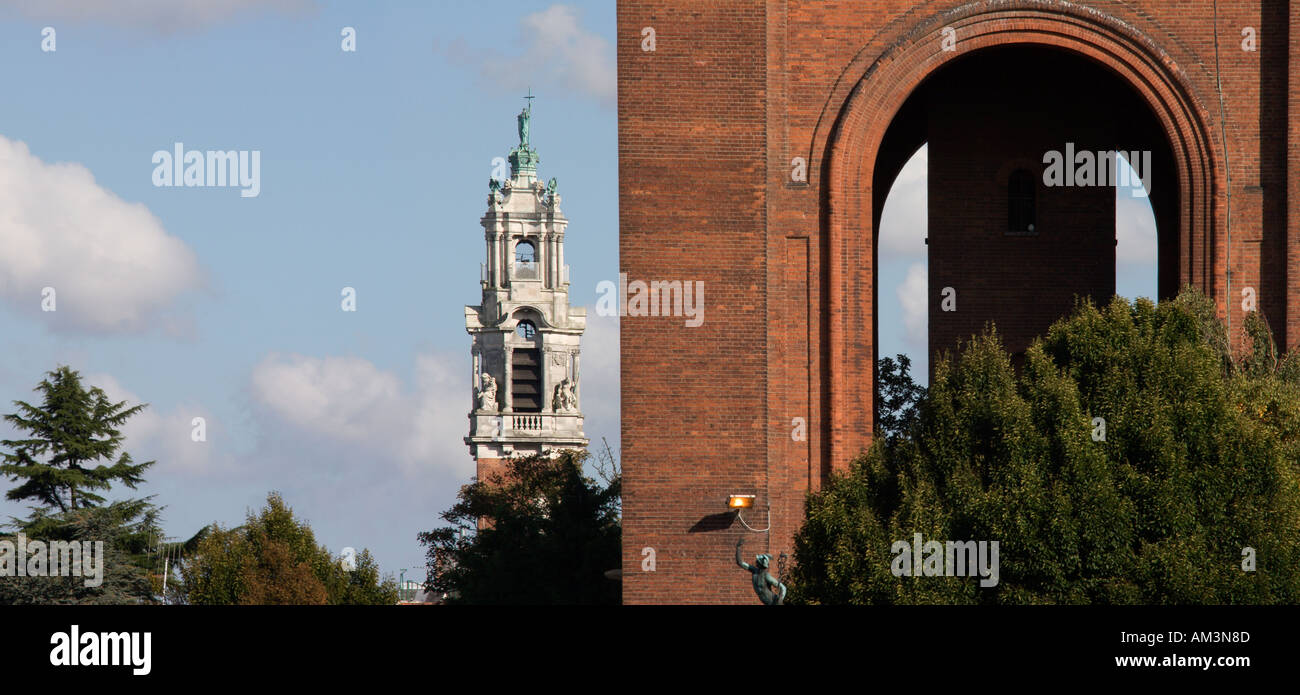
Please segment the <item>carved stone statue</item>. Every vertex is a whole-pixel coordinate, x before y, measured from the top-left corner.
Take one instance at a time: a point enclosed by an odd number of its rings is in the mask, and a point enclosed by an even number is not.
[[[496,401],[497,387],[496,380],[489,374],[485,372],[480,375],[480,387],[477,393],[479,409],[494,412],[498,410],[497,399]]]
[[[555,412],[567,413],[577,411],[577,403],[574,382],[566,378],[555,386],[552,407]]]
[[[787,587],[771,575],[767,570],[771,561],[771,556],[767,554],[760,554],[756,556],[755,565],[750,565],[744,562],[741,553],[743,538],[737,541],[735,560],[739,567],[750,572],[754,591],[764,605],[782,605],[787,592]]]

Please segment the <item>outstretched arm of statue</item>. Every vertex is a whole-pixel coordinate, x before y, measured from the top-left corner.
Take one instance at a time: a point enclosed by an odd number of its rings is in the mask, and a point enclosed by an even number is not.
[[[747,571],[751,571],[752,570],[751,566],[744,562],[742,558],[741,549],[743,542],[743,538],[737,541],[735,553],[735,560],[737,565],[741,568]]]

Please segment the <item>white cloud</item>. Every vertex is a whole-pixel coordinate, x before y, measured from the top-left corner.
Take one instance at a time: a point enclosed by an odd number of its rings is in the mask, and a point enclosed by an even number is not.
[[[918,263],[910,266],[905,279],[895,290],[903,311],[904,341],[908,347],[925,352],[928,348],[928,298],[927,294],[928,282],[928,271],[925,263]]]
[[[347,447],[351,451],[367,451],[372,463],[384,463],[405,468],[410,473],[432,466],[472,475],[473,463],[462,439],[467,433],[471,400],[467,350],[463,356],[428,354],[416,356],[415,389],[406,389],[396,374],[383,370],[362,357],[314,357],[299,355],[270,355],[254,367],[251,378],[252,395],[258,408],[272,418],[269,429],[276,439],[284,439],[285,424],[290,431],[290,440],[303,437],[315,448]],[[454,369],[463,362],[466,369]]]
[[[150,477],[156,473],[180,472],[193,473],[213,473],[213,451],[221,432],[220,425],[209,410],[195,403],[184,403],[164,412],[150,405],[128,420],[121,429],[125,440],[123,447],[136,463],[151,460],[158,461],[146,477]],[[112,402],[126,401],[129,408],[145,402],[109,374],[100,373],[83,376],[83,385],[100,387]],[[192,437],[195,417],[204,418],[206,441],[195,442]]]
[[[927,254],[925,243],[928,226],[928,196],[927,185],[928,163],[928,145],[920,148],[903,167],[888,195],[881,217],[878,243],[881,263],[892,260],[899,261],[924,260]]]
[[[616,455],[620,447],[620,428],[621,406],[620,375],[621,370],[619,316],[598,316],[593,307],[587,307],[587,329],[582,338],[581,369],[581,408],[585,418],[584,429],[587,436],[592,442],[589,448],[594,453],[603,449],[600,437],[605,436]]]
[[[143,204],[126,202],[97,184],[89,169],[77,163],[48,164],[31,154],[26,144],[0,137],[0,273],[0,298],[21,312],[38,315],[58,330],[76,329],[98,332],[141,331],[179,294],[199,286],[200,268],[193,251],[179,239],[168,234],[155,216]],[[55,289],[55,312],[43,312],[41,303],[45,286]]]
[[[252,382],[255,398],[290,423],[299,427],[318,430],[344,440],[358,441],[368,437],[376,428],[381,428],[392,413],[387,410],[403,398],[397,376],[382,371],[365,359],[352,357],[313,358],[296,355],[285,357],[273,355],[265,359],[254,368]]]
[[[603,105],[613,107],[616,102],[617,86],[614,49],[610,42],[598,34],[585,30],[580,24],[578,11],[569,5],[555,4],[544,10],[527,15],[520,20],[519,33],[523,52],[517,55],[507,55],[491,50],[470,49],[463,40],[457,40],[448,47],[447,54],[457,63],[477,66],[485,83],[495,89],[519,89],[549,85],[586,94]]]
[[[463,353],[427,353],[416,355],[413,386],[408,386],[400,376],[359,357],[286,355],[270,354],[254,367],[251,376],[251,393],[256,409],[264,416],[266,434],[280,443],[333,453],[339,459],[356,460],[356,455],[363,452],[369,465],[391,465],[412,476],[435,469],[468,481],[475,467],[463,438],[467,435],[472,404],[468,340]],[[619,445],[619,362],[617,317],[598,317],[589,309],[588,329],[583,338],[580,393],[587,434],[594,439],[593,449],[599,446],[599,435],[605,435],[616,452]]]
[[[40,21],[104,21],[121,26],[139,27],[167,33],[179,30],[192,30],[223,22],[241,14],[270,10],[286,13],[302,12],[317,7],[317,0],[114,0],[110,2],[106,0],[0,0],[0,5],[15,8],[28,17]]]
[[[468,347],[466,353],[458,359],[444,355],[424,354],[416,357],[416,391],[413,429],[398,452],[398,459],[406,465],[413,467],[432,465],[470,474],[473,469],[473,463],[463,439],[468,433],[468,414],[472,406]]]
[[[1147,264],[1155,268],[1157,261],[1157,253],[1158,243],[1154,215],[1148,198],[1132,198],[1127,189],[1117,189],[1117,209],[1116,232],[1118,242],[1116,250],[1117,262],[1124,264]]]
[[[1129,180],[1134,183],[1130,187],[1116,187],[1116,294],[1131,299],[1139,297],[1154,298],[1158,296],[1158,238],[1154,214],[1149,198],[1142,194],[1142,182],[1129,165]]]

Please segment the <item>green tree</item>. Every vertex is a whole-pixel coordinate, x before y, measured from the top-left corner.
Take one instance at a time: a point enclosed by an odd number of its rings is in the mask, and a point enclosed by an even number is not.
[[[582,469],[587,453],[566,451],[554,458],[536,455],[508,460],[502,473],[472,483],[461,490],[456,504],[440,516],[452,526],[418,534],[426,548],[429,562],[428,591],[448,594],[453,602],[472,604],[617,604],[620,600],[619,584],[605,577],[605,572],[620,566],[621,530],[619,517],[620,479],[615,472],[605,486],[585,476]]]
[[[911,363],[909,356],[898,354],[896,360],[888,357],[883,358],[879,363],[876,376],[876,383],[880,395],[876,421],[876,432],[878,436],[894,440],[903,435],[907,424],[916,418],[919,404],[925,393],[925,389],[912,380],[910,371]]]
[[[149,603],[157,599],[148,577],[151,541],[161,535],[159,520],[161,510],[150,502],[151,498],[122,500],[106,504],[103,496],[94,491],[109,491],[116,482],[134,490],[153,461],[135,465],[122,447],[121,425],[146,406],[111,402],[99,387],[84,388],[79,373],[63,365],[48,373],[34,390],[43,394],[40,407],[21,401],[14,402],[19,411],[4,418],[27,438],[0,441],[10,451],[0,451],[0,474],[20,483],[7,492],[6,499],[35,502],[28,519],[11,518],[9,526],[30,540],[104,542],[103,584],[87,588],[83,577],[40,578],[12,577],[0,578],[0,603]]]
[[[113,404],[99,387],[83,388],[79,373],[66,366],[61,366],[50,372],[34,390],[42,394],[43,402],[39,407],[22,401],[15,401],[18,412],[6,415],[5,419],[18,430],[29,434],[29,438],[0,441],[2,445],[13,448],[12,452],[4,453],[0,473],[22,483],[6,493],[7,499],[18,501],[33,500],[47,508],[62,512],[101,505],[105,499],[94,490],[107,490],[116,482],[133,489],[143,480],[142,473],[155,462],[135,464],[126,452],[120,451],[123,439],[119,429],[129,418],[143,410],[144,404],[127,407],[125,401]]]
[[[369,550],[363,549],[355,558],[355,568],[346,572],[338,562],[332,563],[326,582],[326,590],[331,603],[343,605],[392,605],[398,601],[397,585],[391,578],[381,579],[379,566]]]
[[[914,414],[898,424],[899,436],[879,438],[848,472],[808,498],[806,520],[796,539],[790,598],[807,603],[1295,603],[1300,597],[1300,369],[1294,356],[1280,357],[1260,316],[1248,317],[1249,346],[1235,359],[1211,301],[1190,290],[1158,306],[1145,299],[1131,305],[1119,298],[1103,309],[1084,302],[1029,349],[1019,374],[993,331],[970,341],[956,357],[938,361],[930,388]],[[975,580],[961,577],[895,577],[891,571],[894,541],[912,539],[915,532],[932,541],[999,540],[1000,576],[996,587],[980,588]],[[1243,571],[1243,556],[1253,552],[1255,571]]]
[[[223,605],[308,604],[391,605],[397,603],[397,585],[391,577],[380,577],[379,569],[368,550],[360,552],[356,569],[348,572],[325,546],[317,545],[313,531],[306,522],[297,520],[280,494],[273,492],[268,495],[266,506],[255,515],[250,511],[243,526],[227,529],[214,524],[181,565],[182,586],[178,591],[184,601],[193,604]]]
[[[157,591],[148,578],[148,538],[159,536],[158,509],[145,500],[129,500],[98,507],[76,509],[55,516],[41,515],[19,528],[29,540],[103,543],[98,562],[101,584],[87,587],[85,576],[49,577],[0,577],[0,605],[43,604],[136,604],[156,602]],[[85,573],[92,572],[90,562],[83,564]],[[15,542],[16,535],[0,539]]]

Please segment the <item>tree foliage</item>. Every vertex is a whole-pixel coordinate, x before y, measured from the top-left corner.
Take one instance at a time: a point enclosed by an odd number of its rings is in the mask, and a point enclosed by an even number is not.
[[[35,577],[0,577],[0,605],[43,604],[139,604],[156,602],[157,592],[147,573],[149,566],[149,539],[159,536],[158,509],[146,500],[129,500],[98,507],[82,508],[54,515],[38,514],[30,521],[17,526],[29,542],[39,539],[47,544],[52,541],[102,542],[101,569],[103,582],[98,586],[87,586],[85,576]],[[0,538],[16,543],[17,534]],[[84,563],[84,572],[90,573],[90,563]]]
[[[1248,315],[1248,348],[1235,358],[1210,300],[1190,289],[1169,303],[1115,301],[1102,309],[1085,302],[1027,350],[1024,368],[1017,374],[993,330],[971,340],[953,359],[946,356],[936,365],[931,386],[914,411],[897,423],[897,436],[881,437],[848,470],[808,499],[806,522],[796,537],[791,599],[811,603],[1141,603],[1153,604],[1294,603],[1300,594],[1300,357],[1279,355],[1262,317]],[[939,541],[1000,541],[1000,583],[989,589],[966,577],[895,577],[891,572],[892,544],[917,534]],[[1255,571],[1242,569],[1247,549],[1253,549]]]
[[[896,359],[886,357],[880,360],[877,370],[876,381],[879,394],[879,407],[876,418],[876,433],[878,437],[896,438],[902,435],[905,425],[916,418],[918,405],[926,389],[914,383],[911,377],[911,362],[908,356],[899,354]]]
[[[427,549],[429,564],[428,591],[448,594],[453,602],[472,604],[617,604],[620,600],[620,584],[605,577],[605,572],[620,567],[621,531],[619,517],[620,479],[615,472],[605,486],[583,475],[582,466],[588,454],[566,450],[554,459],[537,455],[508,460],[502,473],[473,483],[461,489],[457,503],[440,517],[452,526],[418,534]],[[615,465],[603,470],[616,471]]]
[[[125,402],[112,403],[99,387],[83,388],[79,373],[66,366],[60,366],[48,374],[34,390],[42,394],[42,405],[35,406],[23,401],[15,401],[18,412],[6,415],[5,419],[18,430],[30,434],[24,439],[0,441],[2,445],[13,448],[12,452],[4,453],[0,473],[22,483],[7,492],[7,499],[19,501],[32,500],[47,508],[63,512],[102,504],[105,500],[95,490],[107,490],[116,482],[133,489],[143,480],[142,473],[155,462],[135,464],[126,452],[120,451],[123,439],[119,428],[131,417],[143,410],[144,404],[128,407]]]
[[[280,494],[273,492],[268,495],[266,506],[256,514],[249,513],[243,526],[227,529],[214,524],[182,564],[180,596],[188,603],[214,605],[312,605],[335,604],[391,605],[397,603],[397,586],[391,577],[380,578],[378,566],[367,549],[358,554],[356,570],[347,571],[325,546],[317,545],[313,531],[307,523],[296,519]]]
[[[34,502],[29,519],[12,518],[7,525],[17,532],[1,539],[16,543],[19,532],[29,541],[103,542],[102,585],[86,586],[85,577],[0,577],[0,604],[131,604],[155,602],[156,595],[148,576],[151,542],[161,536],[160,511],[149,498],[121,500],[109,503],[97,491],[109,491],[116,483],[134,489],[153,462],[135,464],[123,448],[122,425],[146,406],[111,402],[100,388],[83,386],[79,373],[63,365],[47,373],[35,390],[43,395],[39,406],[15,400],[18,411],[4,418],[27,437],[0,442],[9,451],[0,451],[0,474],[19,484],[5,494],[9,500]]]

